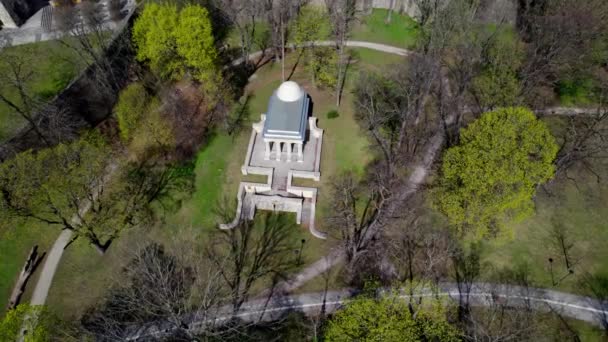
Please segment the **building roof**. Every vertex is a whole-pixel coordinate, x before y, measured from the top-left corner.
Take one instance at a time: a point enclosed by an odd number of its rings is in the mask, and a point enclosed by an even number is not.
[[[283,83],[273,94],[270,98],[262,137],[270,139],[282,139],[303,141],[305,137],[309,106],[309,98],[305,91],[296,83],[292,81],[288,81]]]

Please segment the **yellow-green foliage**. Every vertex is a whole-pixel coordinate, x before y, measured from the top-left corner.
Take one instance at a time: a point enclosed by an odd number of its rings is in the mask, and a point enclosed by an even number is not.
[[[485,114],[480,118],[461,131],[460,145],[450,148],[444,154],[439,187],[435,194],[435,204],[448,218],[451,224],[464,234],[472,234],[478,239],[491,235],[504,234],[504,223],[510,219],[523,219],[533,212],[533,198],[537,185],[544,183],[553,177],[555,170],[553,163],[558,149],[554,138],[544,123],[538,120],[532,112],[526,108],[516,107],[499,109]]]
[[[295,44],[299,46],[307,42],[327,39],[331,31],[329,19],[327,12],[318,7],[312,6],[304,6],[301,10],[297,17],[290,26],[289,35],[290,33],[290,40]]]
[[[18,341],[23,327],[26,332],[23,337],[23,342],[38,342],[55,341],[53,334],[58,332],[59,328],[57,320],[47,311],[45,307],[39,306],[32,306],[25,304],[20,304],[15,309],[9,310],[0,322],[0,341]]]
[[[324,87],[332,89],[335,88],[337,80],[337,66],[338,58],[337,51],[331,47],[316,47],[310,49],[308,60],[306,65],[309,73],[311,74],[313,83],[315,86]]]
[[[159,74],[162,78],[173,78],[183,74],[184,68],[181,60],[177,58],[175,38],[173,32],[178,22],[178,11],[176,6],[168,3],[148,3],[136,21],[133,28],[133,38],[137,52],[136,58],[140,61],[147,61],[151,69]]]
[[[417,306],[413,305],[416,312],[415,316],[410,313],[407,300],[400,298],[396,293],[383,296],[379,299],[365,297],[357,298],[347,304],[345,308],[337,312],[328,323],[324,335],[326,341],[376,341],[380,342],[407,341],[440,341],[445,342],[458,341],[459,331],[448,322],[445,306],[437,300]]]
[[[167,79],[180,79],[188,69],[196,79],[202,82],[214,81],[211,85],[216,84],[219,73],[217,66],[217,56],[210,18],[207,9],[198,5],[187,5],[179,11],[175,5],[168,3],[148,3],[134,25],[133,37],[137,50],[137,60],[148,62],[152,70]]]
[[[125,141],[130,140],[140,120],[144,115],[147,108],[148,108],[149,96],[145,89],[141,83],[136,82],[129,85],[121,92],[117,103],[115,106],[114,111],[117,117],[121,138]]]

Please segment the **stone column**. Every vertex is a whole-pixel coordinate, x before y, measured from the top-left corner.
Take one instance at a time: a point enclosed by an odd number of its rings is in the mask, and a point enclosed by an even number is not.
[[[290,162],[291,162],[292,147],[292,143],[286,143],[287,149],[287,161]]]
[[[299,143],[297,143],[298,157],[298,162],[303,162],[303,143],[301,142]]]
[[[264,160],[268,160],[270,159],[270,155],[271,151],[270,143],[269,141],[265,141],[265,145]]]
[[[280,161],[281,159],[281,150],[282,148],[280,140],[275,142],[276,148],[276,161]]]

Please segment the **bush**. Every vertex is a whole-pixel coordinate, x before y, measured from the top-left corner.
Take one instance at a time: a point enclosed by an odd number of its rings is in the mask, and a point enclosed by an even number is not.
[[[143,85],[137,82],[129,85],[120,93],[118,101],[114,108],[117,117],[121,138],[125,141],[131,140],[133,134],[148,105],[149,97]]]
[[[337,110],[331,110],[326,114],[327,118],[327,119],[331,119],[338,118],[339,116],[339,114]]]

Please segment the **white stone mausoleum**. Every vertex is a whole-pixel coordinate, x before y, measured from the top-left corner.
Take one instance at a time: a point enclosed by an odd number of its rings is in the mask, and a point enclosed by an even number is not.
[[[220,225],[220,229],[232,229],[243,219],[253,220],[256,209],[263,210],[295,212],[297,223],[305,225],[314,236],[325,239],[326,235],[315,229],[315,215],[317,188],[296,186],[292,184],[294,178],[304,178],[320,181],[320,165],[323,131],[316,126],[317,119],[311,115],[311,101],[309,95],[296,82],[288,81],[281,84],[271,97],[269,101],[267,113],[261,115],[261,121],[253,124],[252,131],[244,164],[241,169],[243,175],[255,174],[266,176],[266,183],[241,182],[238,190],[236,216],[232,222]]]

